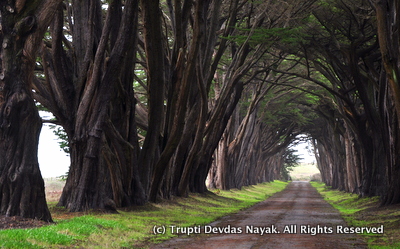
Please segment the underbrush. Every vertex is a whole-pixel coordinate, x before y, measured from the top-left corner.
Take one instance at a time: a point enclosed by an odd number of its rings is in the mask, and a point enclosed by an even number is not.
[[[378,227],[382,225],[384,226],[384,234],[379,234],[365,233],[361,235],[368,243],[369,248],[400,248],[400,205],[395,205],[380,207],[379,197],[365,197],[361,198],[357,195],[331,189],[324,184],[319,182],[310,182],[330,204],[339,211],[349,226],[360,227]]]
[[[191,194],[189,198],[180,198],[176,197],[159,203],[152,203],[127,209],[118,210],[118,214],[107,214],[95,212],[77,213],[69,213],[64,208],[56,207],[54,203],[49,204],[55,224],[32,229],[13,229],[0,231],[0,248],[112,248],[145,248],[151,244],[160,242],[176,236],[167,228],[171,226],[191,227],[207,224],[219,218],[246,208],[266,199],[275,193],[283,190],[286,186],[287,182],[276,181],[269,183],[265,183],[242,188],[242,190],[234,190],[226,191],[218,190],[204,194]],[[166,232],[158,234],[153,233],[155,228],[164,228]]]

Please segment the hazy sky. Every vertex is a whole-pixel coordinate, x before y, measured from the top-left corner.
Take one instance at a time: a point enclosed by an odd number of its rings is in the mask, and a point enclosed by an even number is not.
[[[309,153],[309,152],[306,147],[309,146],[311,146],[306,142],[302,142],[292,148],[299,151],[295,154],[298,154],[304,160],[300,160],[304,163],[310,163],[315,162],[315,156]]]
[[[70,163],[70,159],[68,155],[63,151],[61,149],[58,143],[58,137],[54,134],[52,129],[50,129],[49,124],[43,124],[40,136],[39,145],[38,158],[39,162],[39,166],[41,170],[42,176],[46,178],[51,177],[55,177],[65,175],[69,168]],[[47,112],[39,111],[41,117],[45,119],[50,119],[53,115]]]
[[[53,132],[50,128],[48,124],[44,124],[41,132],[39,144],[39,150],[38,154],[39,164],[43,178],[54,177],[64,175],[68,171],[70,163],[70,159],[68,155],[60,149],[58,142],[58,138]],[[309,163],[315,161],[315,157],[309,154],[306,148],[307,143],[300,143],[293,148],[299,151],[298,152],[299,156],[303,158],[302,162]],[[42,117],[46,115],[46,113],[40,112]],[[47,115],[46,119],[49,117]]]

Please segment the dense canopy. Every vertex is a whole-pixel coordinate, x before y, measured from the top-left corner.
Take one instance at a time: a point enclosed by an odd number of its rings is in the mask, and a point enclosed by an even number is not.
[[[38,138],[42,121],[61,125],[72,161],[59,205],[73,211],[96,209],[110,210],[176,196],[187,196],[189,192],[204,193],[209,188],[230,189],[272,180],[288,178],[286,167],[295,161],[290,144],[305,137],[312,144],[323,181],[332,187],[365,196],[381,195],[383,204],[400,203],[400,156],[399,19],[400,4],[393,0],[340,0],[308,1],[288,0],[266,1],[234,0],[92,0],[85,1],[41,0],[29,1],[18,0],[0,2],[1,23],[0,126],[0,213],[51,220],[44,198],[44,188],[37,160]],[[35,105],[54,114],[55,120],[40,120]]]

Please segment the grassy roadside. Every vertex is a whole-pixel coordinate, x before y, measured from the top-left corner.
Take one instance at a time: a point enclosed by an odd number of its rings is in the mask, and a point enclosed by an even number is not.
[[[241,190],[217,191],[203,195],[193,194],[188,198],[176,198],[156,204],[149,203],[144,206],[138,207],[128,210],[119,210],[119,214],[105,214],[93,212],[85,213],[68,213],[64,209],[55,207],[54,203],[49,205],[55,222],[57,223],[39,228],[0,230],[0,248],[120,248],[146,248],[149,244],[160,242],[175,236],[168,227],[172,225],[186,227],[207,224],[223,216],[251,206],[284,189],[288,183],[277,181],[273,182],[261,184],[254,186],[246,187]],[[155,235],[152,230],[156,227],[167,227],[165,234]]]
[[[310,182],[319,192],[324,198],[327,201],[334,207],[339,210],[342,216],[349,226],[360,227],[378,227],[382,225],[384,226],[384,234],[362,234],[364,240],[368,242],[369,248],[400,248],[400,205],[395,205],[384,207],[379,207],[379,197],[369,198],[359,198],[358,195],[347,193],[331,189],[325,186],[325,184],[317,182]]]

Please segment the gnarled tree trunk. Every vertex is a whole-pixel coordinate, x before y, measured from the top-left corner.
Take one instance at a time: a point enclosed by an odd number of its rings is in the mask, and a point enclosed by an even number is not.
[[[138,147],[136,135],[136,127],[132,85],[137,36],[138,0],[111,1],[104,19],[101,0],[91,0],[89,1],[73,1],[67,5],[67,12],[60,6],[57,13],[57,18],[51,28],[52,41],[50,46],[46,42],[42,51],[42,63],[46,80],[35,80],[35,98],[53,113],[68,135],[71,154],[71,165],[68,178],[58,205],[67,207],[71,211],[83,211],[89,209],[115,210],[115,208],[145,203],[145,195],[140,183],[137,162]],[[65,38],[64,19],[70,20],[68,24],[72,32],[72,42]],[[65,18],[64,13],[73,15]]]
[[[19,216],[47,221],[52,221],[46,202],[44,190],[44,182],[40,172],[37,155],[39,136],[42,123],[32,96],[31,83],[35,58],[35,51],[38,45],[37,41],[41,39],[52,15],[54,8],[60,1],[31,1],[27,3],[23,1],[2,1],[0,5],[2,30],[0,37],[2,45],[0,52],[1,63],[0,86],[0,193],[0,213],[9,216]]]

